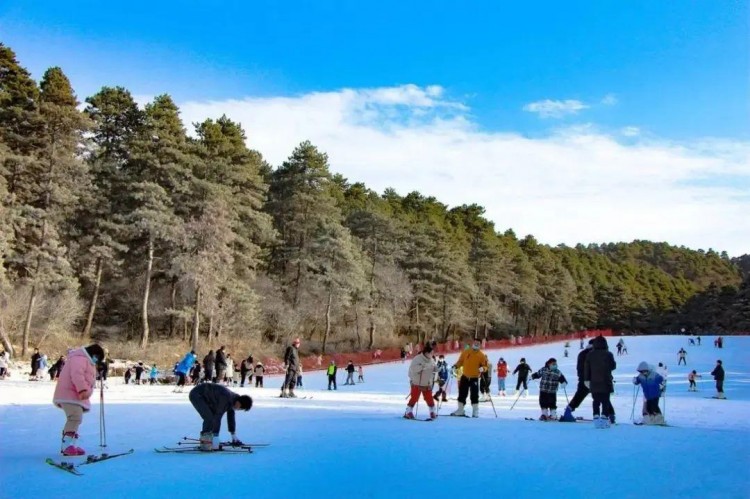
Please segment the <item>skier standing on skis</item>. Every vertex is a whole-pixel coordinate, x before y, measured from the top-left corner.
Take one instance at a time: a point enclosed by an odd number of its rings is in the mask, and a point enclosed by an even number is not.
[[[585,361],[592,349],[594,340],[590,339],[586,349],[580,351],[577,358],[577,370],[578,382],[576,392],[566,407],[563,415],[559,420],[563,422],[575,422],[576,420],[572,413],[577,409],[590,392],[585,383],[585,377],[584,373]]]
[[[284,360],[285,378],[281,390],[280,398],[295,398],[297,397],[294,391],[295,385],[296,387],[297,375],[300,364],[299,354],[298,350],[301,343],[300,339],[296,338],[286,350],[284,356]]]
[[[678,366],[682,364],[686,366],[686,357],[687,351],[683,348],[681,348],[678,352],[679,359],[678,360]]]
[[[414,419],[413,409],[418,402],[421,394],[423,396],[429,408],[430,418],[432,420],[437,418],[437,413],[435,409],[435,403],[432,394],[432,388],[437,367],[432,355],[432,346],[429,342],[424,345],[421,353],[415,356],[411,362],[408,373],[410,384],[410,396],[404,416],[407,419]]]
[[[216,357],[213,350],[209,350],[208,354],[204,357],[203,361],[204,377],[204,382],[208,383],[213,381],[213,376],[215,367]]]
[[[336,373],[337,375],[337,367],[334,360],[331,360],[326,372],[327,372],[328,384],[328,390],[332,390],[331,386],[333,386],[333,390],[337,390]]]
[[[450,414],[453,416],[465,416],[465,406],[467,397],[470,391],[470,399],[472,407],[472,417],[478,417],[479,411],[478,398],[478,381],[481,374],[489,369],[489,362],[486,355],[480,349],[480,344],[479,340],[475,340],[471,348],[463,350],[457,361],[453,366],[454,370],[463,369],[462,373],[459,379],[458,396],[458,406],[457,410]]]
[[[498,396],[506,396],[506,386],[505,384],[508,372],[508,368],[507,363],[501,356],[497,364],[498,390]]]
[[[82,421],[83,413],[90,410],[90,398],[93,393],[98,362],[104,358],[104,351],[100,345],[93,344],[69,352],[67,361],[61,371],[53,396],[53,404],[64,411],[66,418],[66,422],[62,431],[61,453],[66,456],[79,456],[87,454],[85,450],[77,446],[78,430]]]
[[[480,387],[481,401],[489,401],[491,396],[490,392],[492,372],[488,369],[481,373],[480,380]]]
[[[522,385],[525,392],[524,399],[528,394],[528,376],[532,369],[528,364],[526,364],[525,358],[521,358],[520,362],[513,372],[515,376],[517,373],[517,378],[516,391],[518,392]]]
[[[726,399],[723,389],[723,385],[725,377],[725,373],[722,362],[721,360],[717,360],[716,368],[710,373],[714,378],[716,382],[717,394],[716,398],[722,399]]]
[[[252,371],[253,365],[253,361],[252,356],[242,360],[240,367],[240,387],[244,387],[245,381],[249,373],[253,372]],[[248,381],[249,385],[252,385],[252,373]]]
[[[586,357],[584,364],[584,383],[587,389],[591,392],[593,400],[593,416],[595,428],[607,428],[615,422],[615,412],[610,400],[611,395],[614,391],[614,386],[612,372],[617,366],[613,355],[608,349],[606,339],[601,335],[592,340],[592,349]]]
[[[215,377],[214,381],[217,383],[223,383],[225,380],[225,375],[227,371],[227,359],[225,351],[225,346],[222,345],[217,351],[215,357]]]
[[[637,369],[640,374],[633,378],[633,383],[642,387],[643,394],[646,404],[646,409],[647,413],[644,417],[643,424],[666,424],[659,407],[659,400],[662,392],[661,387],[665,380],[654,368],[644,361],[639,364]]]
[[[350,360],[347,365],[346,369],[347,375],[346,382],[343,384],[348,385],[353,385],[355,384],[354,380],[354,376],[355,368],[353,362]]]
[[[255,382],[255,387],[263,388],[263,381],[265,369],[261,362],[258,362],[254,368]]]
[[[178,379],[175,391],[180,390],[184,387],[187,375],[191,370],[195,362],[197,357],[193,349],[178,363],[176,372]]]
[[[701,375],[697,374],[696,370],[692,370],[688,375],[689,387],[688,391],[697,391],[697,388],[696,379],[702,377]]]
[[[218,384],[202,384],[190,390],[189,400],[203,420],[199,443],[201,451],[220,450],[219,434],[223,417],[226,413],[228,427],[233,444],[242,445],[236,434],[235,410],[241,410],[248,411],[252,408],[253,402],[251,397],[247,395],[240,395],[231,391],[225,387]]]
[[[437,382],[438,386],[438,391],[434,395],[435,400],[441,400],[441,396],[443,402],[447,401],[447,397],[446,386],[448,381],[449,373],[447,363],[443,355],[440,355],[438,360],[436,364]]]
[[[551,358],[546,362],[544,367],[532,375],[532,379],[540,379],[540,383],[539,402],[542,413],[540,417],[541,421],[552,420],[557,420],[557,391],[560,384],[567,385],[567,381],[563,374],[558,370],[557,362],[555,358]]]

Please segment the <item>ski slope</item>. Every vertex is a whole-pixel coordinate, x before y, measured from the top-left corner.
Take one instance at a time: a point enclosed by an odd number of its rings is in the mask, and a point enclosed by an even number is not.
[[[619,424],[607,430],[594,429],[592,423],[525,422],[524,417],[539,417],[537,382],[530,383],[531,395],[509,410],[516,397],[498,398],[495,377],[492,382],[497,419],[489,403],[480,404],[480,419],[441,417],[433,423],[401,420],[405,406],[408,362],[365,367],[365,383],[342,387],[345,375],[340,368],[338,391],[327,391],[323,372],[304,374],[304,400],[278,399],[280,377],[265,377],[266,389],[235,388],[254,397],[254,409],[237,415],[238,436],[246,442],[271,442],[251,455],[194,455],[156,454],[153,449],[199,434],[201,420],[188,401],[188,393],[174,394],[171,387],[124,385],[121,379],[111,379],[104,395],[108,452],[135,449],[135,454],[80,468],[85,476],[78,477],[44,464],[45,457],[58,458],[63,412],[51,405],[52,383],[0,380],[0,494],[2,498],[59,496],[168,497],[348,498],[375,497],[495,497],[510,494],[520,497],[693,497],[750,498],[750,366],[750,337],[725,337],[724,349],[713,348],[713,337],[703,337],[703,346],[689,346],[686,336],[625,337],[629,355],[617,357],[615,406]],[[670,367],[665,419],[674,427],[638,427],[630,424],[635,367],[639,361],[664,362]],[[563,358],[563,343],[486,352],[494,365],[502,354],[512,370],[522,356],[536,370],[553,355],[569,381],[568,396],[575,391],[577,342],[571,342],[570,358]],[[90,453],[99,453],[99,394],[94,396],[92,411],[84,416],[80,444]],[[716,400],[711,371],[719,357],[725,363],[727,400]],[[696,393],[687,391],[687,373],[694,368],[703,375]],[[590,396],[574,414],[591,418]],[[687,366],[677,366],[677,352],[682,346],[688,351]],[[440,408],[443,416],[456,408],[453,399]],[[563,390],[558,395],[558,413],[566,406]],[[417,415],[425,418],[428,409],[421,401]],[[611,351],[618,338],[609,338]]]

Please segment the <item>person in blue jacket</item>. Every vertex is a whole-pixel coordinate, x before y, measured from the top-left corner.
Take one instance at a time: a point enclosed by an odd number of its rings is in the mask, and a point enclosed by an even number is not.
[[[437,401],[441,399],[441,396],[443,402],[447,401],[446,383],[448,383],[449,373],[448,366],[446,361],[443,355],[440,355],[436,365],[437,371],[437,375],[438,391],[435,393],[434,398]]]
[[[643,421],[644,424],[666,424],[659,407],[659,400],[661,395],[664,378],[657,372],[655,368],[644,361],[639,364],[637,369],[640,374],[633,379],[633,384],[642,386],[643,395],[646,402],[646,414]]]
[[[150,369],[149,382],[152,386],[153,385],[155,384],[157,379],[158,373],[159,372],[157,367],[156,364],[153,364],[151,370]]]
[[[185,384],[187,374],[191,371],[191,369],[197,358],[197,356],[192,349],[180,362],[177,367],[176,372],[178,379],[177,386],[174,391],[176,392],[179,391],[181,392]]]

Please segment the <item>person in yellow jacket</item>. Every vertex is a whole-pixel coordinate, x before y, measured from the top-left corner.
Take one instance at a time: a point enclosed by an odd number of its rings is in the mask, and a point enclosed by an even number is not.
[[[456,370],[462,367],[463,371],[459,381],[458,400],[458,406],[457,410],[450,414],[453,416],[466,416],[464,408],[466,403],[467,396],[470,391],[470,398],[472,406],[472,417],[478,417],[479,409],[478,401],[479,379],[482,373],[489,370],[489,362],[487,357],[480,349],[481,344],[479,340],[475,340],[471,348],[463,351],[456,362],[453,367]]]

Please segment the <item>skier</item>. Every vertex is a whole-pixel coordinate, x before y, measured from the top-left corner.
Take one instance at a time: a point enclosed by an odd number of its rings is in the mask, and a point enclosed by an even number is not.
[[[234,371],[234,362],[230,354],[226,354],[225,360],[226,364],[226,369],[225,373],[224,378],[219,381],[224,382],[227,386],[232,385],[233,381]]]
[[[190,372],[195,362],[197,357],[193,349],[190,352],[186,354],[184,358],[179,362],[175,371],[178,378],[176,387],[174,391],[182,390],[185,384],[187,374]]]
[[[697,378],[703,377],[701,375],[697,374],[696,370],[691,370],[693,371],[688,374],[689,387],[689,391],[697,391],[696,377]]]
[[[191,382],[192,384],[197,385],[201,380],[201,376],[202,368],[201,363],[196,361],[193,367],[190,372],[190,376]]]
[[[481,373],[479,381],[480,393],[481,396],[480,401],[489,401],[491,396],[490,392],[491,380],[491,373],[490,369],[488,369],[482,373]]]
[[[681,348],[678,352],[679,358],[678,362],[678,366],[682,364],[686,366],[686,357],[687,351],[683,348]]]
[[[225,381],[225,377],[227,370],[227,359],[225,350],[225,346],[222,345],[217,351],[215,357],[215,374],[214,383],[222,383]]]
[[[337,390],[336,379],[337,367],[334,360],[331,360],[326,372],[328,377],[328,390],[332,390],[331,386],[333,386],[333,390]]]
[[[432,344],[426,343],[423,348],[421,353],[415,356],[410,364],[408,374],[410,382],[410,396],[404,416],[407,419],[414,419],[413,409],[422,394],[429,408],[429,419],[433,420],[437,418],[437,413],[435,409],[435,403],[432,394],[432,387],[436,370],[436,364],[432,356]]]
[[[10,359],[8,352],[3,349],[0,353],[0,380],[5,379],[8,370]],[[53,379],[55,378],[50,378]]]
[[[298,387],[303,387],[303,368],[301,362],[299,363],[298,369],[296,378]]]
[[[204,357],[203,361],[204,377],[204,382],[212,382],[215,367],[216,357],[213,350],[209,350],[208,354]]]
[[[131,367],[127,367],[124,374],[124,380],[126,385],[130,383],[129,382],[132,376],[132,372]]]
[[[532,375],[532,379],[540,379],[540,383],[539,402],[542,413],[540,417],[541,421],[553,420],[557,420],[557,415],[556,411],[557,407],[557,392],[559,384],[567,385],[567,381],[563,374],[558,370],[557,362],[555,358],[551,358],[546,362],[544,367]]]
[[[622,345],[623,347],[622,339],[620,339],[616,345],[617,350],[617,354],[618,356],[622,355]]]
[[[294,391],[296,384],[297,373],[299,368],[300,363],[298,350],[301,343],[300,339],[296,338],[286,350],[284,356],[284,362],[285,378],[281,390],[280,398],[296,398]]]
[[[90,399],[94,389],[97,363],[104,358],[104,352],[101,346],[96,344],[69,351],[68,359],[61,372],[53,396],[53,404],[64,411],[66,418],[66,422],[62,431],[61,453],[66,456],[81,456],[86,454],[85,450],[77,446],[78,432],[79,427],[82,422],[83,413],[90,411]]]
[[[364,381],[364,375],[363,366],[361,365],[359,366],[358,367],[358,383],[363,383]]]
[[[717,360],[716,368],[710,373],[714,378],[716,382],[717,394],[716,398],[720,399],[724,399],[726,398],[724,394],[723,387],[725,376],[725,372],[721,360]]]
[[[137,366],[135,368],[135,384],[140,386],[141,382],[141,377],[145,369],[143,362],[139,362]]]
[[[566,347],[564,350],[564,357],[567,358],[569,356],[568,351],[568,350]]]
[[[31,357],[30,362],[31,371],[30,376],[30,381],[37,381],[37,374],[39,366],[39,362],[41,355],[38,348],[34,348],[34,353]]]
[[[506,362],[501,356],[497,364],[498,390],[498,396],[506,396],[506,387],[505,383],[507,377],[508,367]]]
[[[258,362],[254,369],[254,374],[256,379],[255,383],[255,387],[258,388],[258,387],[263,388],[263,381],[264,373],[265,369],[261,362]]]
[[[594,339],[590,339],[586,349],[580,351],[577,358],[577,370],[578,382],[576,392],[566,407],[563,415],[559,420],[563,422],[575,422],[576,420],[572,413],[577,409],[590,392],[585,383],[585,376],[584,371],[586,358],[593,348]]]
[[[447,397],[446,386],[449,377],[449,373],[447,363],[443,355],[440,355],[436,364],[437,382],[438,386],[438,390],[433,397],[437,400],[447,401]]]
[[[665,380],[654,368],[644,361],[639,364],[637,369],[640,374],[632,379],[635,385],[641,385],[646,405],[646,414],[643,419],[643,424],[665,424],[664,418],[659,407],[659,399],[661,395],[661,388],[662,384]]]
[[[462,373],[459,379],[458,396],[458,405],[457,410],[450,414],[453,416],[465,416],[465,406],[467,397],[470,391],[470,399],[472,407],[472,417],[478,417],[479,412],[478,397],[478,377],[489,368],[489,363],[487,357],[480,349],[480,344],[479,340],[475,340],[472,345],[471,349],[465,349],[460,355],[453,367],[455,369],[463,369]]]
[[[343,385],[354,385],[354,376],[355,368],[353,362],[350,360],[347,365],[346,369],[347,375],[346,381]]]
[[[520,362],[514,370],[512,374],[517,374],[516,392],[519,392],[520,387],[523,385],[523,389],[525,390],[524,398],[528,397],[528,376],[532,369],[528,364],[526,364],[525,358],[521,358]]]
[[[609,428],[615,421],[615,413],[609,397],[614,390],[612,372],[616,367],[614,356],[608,350],[608,345],[604,336],[598,336],[591,341],[592,349],[585,358],[583,376],[585,387],[591,392],[593,401],[593,418],[595,428]],[[586,394],[580,398],[581,402]]]
[[[153,364],[150,371],[149,376],[149,382],[150,386],[155,384],[157,379],[158,373],[157,365]]]
[[[699,336],[696,337],[697,343],[697,345],[700,346],[701,344],[701,337]]]
[[[622,355],[627,355],[628,353],[627,347],[624,341],[622,340],[621,339],[622,343]]]
[[[202,384],[190,390],[189,400],[203,420],[199,443],[201,451],[221,450],[219,438],[222,418],[227,413],[227,423],[233,444],[243,445],[236,435],[235,410],[249,411],[252,407],[253,403],[251,396],[236,394],[225,387],[217,384]]]
[[[252,356],[242,360],[240,367],[240,387],[244,387],[245,381],[249,373],[253,372],[252,371],[253,363]],[[252,385],[252,374],[250,374],[249,385]]]
[[[37,379],[41,379],[41,380],[45,379],[43,374],[46,370],[48,366],[48,358],[46,354],[42,354],[38,362]]]

